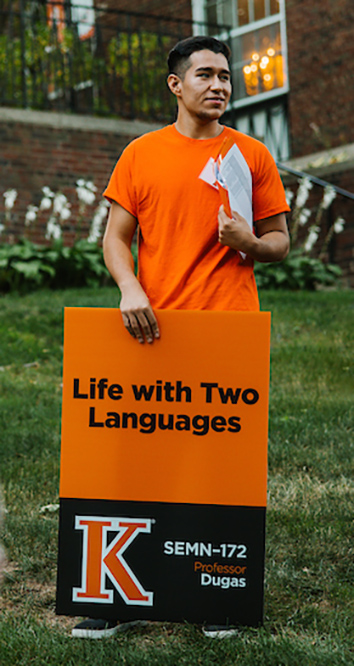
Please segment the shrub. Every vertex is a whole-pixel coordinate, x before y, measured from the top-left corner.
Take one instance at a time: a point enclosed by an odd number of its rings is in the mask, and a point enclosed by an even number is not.
[[[59,288],[90,286],[100,286],[109,282],[110,276],[103,262],[102,249],[96,244],[83,239],[78,241],[71,247],[65,247],[61,240],[54,241],[51,246],[37,245],[27,239],[22,239],[17,244],[0,246],[0,292],[16,291],[23,293],[42,287]]]
[[[283,289],[298,290],[303,289],[310,290],[314,290],[320,286],[330,286],[336,284],[342,273],[340,267],[332,264],[326,264],[318,258],[311,257],[304,253],[300,247],[291,251],[287,258],[280,263],[264,264],[256,264],[255,269],[256,280],[259,287],[263,289]]]

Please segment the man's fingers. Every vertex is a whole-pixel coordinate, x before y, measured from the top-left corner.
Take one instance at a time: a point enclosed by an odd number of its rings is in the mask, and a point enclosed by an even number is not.
[[[135,337],[135,335],[130,321],[129,316],[126,315],[122,313],[122,315],[123,323],[128,332],[134,337]]]
[[[146,339],[149,344],[153,342],[154,337],[159,337],[159,331],[157,321],[153,312],[152,309],[147,309],[143,311],[136,314],[137,319]]]
[[[159,338],[159,327],[155,316],[151,308],[145,308],[145,309],[122,313],[123,323],[129,333],[141,343],[144,343],[144,336],[148,343],[152,343],[154,338]]]
[[[141,324],[141,315],[137,313],[133,313],[130,318],[133,332],[139,343],[143,343],[144,341],[143,328]]]
[[[154,313],[152,309],[150,309],[146,314],[147,317],[151,328],[152,333],[155,338],[159,338],[160,336],[159,328],[157,320]]]
[[[140,342],[144,342],[144,339],[138,321],[135,316],[134,313],[130,313],[129,316],[127,316],[123,317],[123,321],[126,328],[129,333]]]

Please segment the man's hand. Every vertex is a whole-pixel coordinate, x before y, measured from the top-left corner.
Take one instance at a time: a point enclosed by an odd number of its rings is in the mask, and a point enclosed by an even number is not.
[[[232,211],[233,218],[229,218],[225,212],[223,206],[221,206],[218,213],[219,233],[218,239],[221,244],[229,247],[235,250],[243,251],[248,253],[249,246],[253,239],[253,234],[246,220],[236,212]]]
[[[232,218],[229,218],[225,212],[222,205],[219,210],[218,218],[219,228],[219,242],[223,245],[230,247],[231,249],[243,252],[255,260],[261,262],[273,262],[282,261],[287,256],[289,249],[289,236],[287,227],[285,214],[281,213],[258,221],[256,223],[256,231],[257,235],[254,235],[245,219],[235,211],[232,211]]]
[[[152,343],[155,337],[157,339],[160,337],[158,324],[156,318],[149,301],[145,293],[138,282],[136,280],[136,284],[132,283],[128,289],[122,290],[122,297],[120,307],[124,325],[129,333],[141,343],[143,343],[145,338],[148,343]]]

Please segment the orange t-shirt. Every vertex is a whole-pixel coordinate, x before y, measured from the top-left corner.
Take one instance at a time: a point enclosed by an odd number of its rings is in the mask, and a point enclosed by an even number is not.
[[[204,140],[196,140],[180,134],[174,125],[143,135],[129,144],[122,154],[114,170],[104,196],[118,203],[139,221],[139,280],[148,297],[153,308],[202,310],[259,310],[257,289],[253,273],[253,260],[248,257],[242,261],[239,253],[219,244],[217,214],[221,202],[218,190],[199,177],[211,157],[215,157],[225,137],[231,134],[247,162],[251,172],[253,187],[253,216],[255,221],[288,211],[284,190],[274,160],[263,143],[226,126],[218,137]]]

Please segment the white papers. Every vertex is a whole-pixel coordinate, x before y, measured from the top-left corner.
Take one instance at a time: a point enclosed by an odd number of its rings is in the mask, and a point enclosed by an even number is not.
[[[235,211],[245,218],[251,230],[253,230],[252,192],[252,178],[250,170],[246,161],[236,144],[233,145],[223,158],[219,166],[219,169],[228,191],[231,210]],[[240,252],[243,259],[246,253]]]
[[[220,171],[227,186],[229,194],[231,209],[236,211],[246,219],[251,229],[253,225],[252,206],[252,178],[250,170],[246,161],[241,152],[235,144],[234,144],[222,160],[220,166]]]
[[[215,188],[218,181],[224,188],[228,195],[231,210],[235,211],[245,218],[251,230],[253,230],[252,187],[252,176],[248,165],[242,153],[235,143],[233,144],[226,154],[222,158],[220,154],[215,161],[211,156],[199,176],[203,181]],[[246,257],[245,253],[239,252],[243,259]]]
[[[211,156],[199,176],[199,178],[208,184],[217,189],[215,174],[215,162],[214,160]]]

